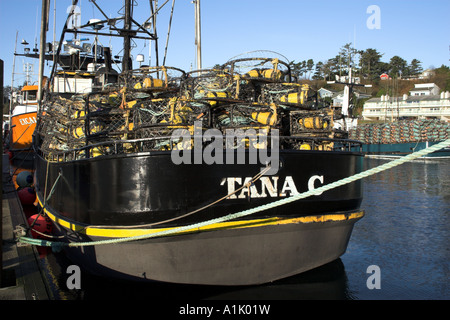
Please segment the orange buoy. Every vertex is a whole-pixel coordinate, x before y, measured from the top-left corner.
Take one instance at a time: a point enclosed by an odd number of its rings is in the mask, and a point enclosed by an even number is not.
[[[48,234],[49,235],[52,233],[53,227],[51,220],[47,216],[43,216],[38,214],[35,214],[28,218],[28,224],[33,227],[31,229],[31,234],[33,238],[38,239],[43,239],[47,238],[43,235],[38,233]],[[35,232],[34,230],[38,231],[39,232],[40,233]],[[34,226],[33,224],[34,221]]]

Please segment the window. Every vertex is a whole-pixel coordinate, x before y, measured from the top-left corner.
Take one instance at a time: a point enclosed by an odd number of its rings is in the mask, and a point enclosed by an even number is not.
[[[26,94],[26,100],[29,101],[36,100],[37,98],[37,91],[35,90],[31,91],[27,91]]]

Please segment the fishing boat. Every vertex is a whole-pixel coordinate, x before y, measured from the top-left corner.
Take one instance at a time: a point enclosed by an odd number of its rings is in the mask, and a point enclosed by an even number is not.
[[[10,120],[11,128],[10,150],[14,151],[31,150],[32,136],[36,123],[37,101],[37,97],[38,85],[26,85],[21,89],[21,93],[19,97],[19,104],[14,107]]]
[[[115,77],[105,77],[110,71],[95,73],[92,91],[65,96],[51,90],[56,87],[52,73],[39,114],[35,140],[36,192],[43,213],[50,218],[68,257],[76,264],[89,272],[103,276],[133,280],[212,285],[252,285],[270,282],[309,270],[339,258],[346,250],[354,225],[365,213],[359,208],[362,200],[362,183],[358,181],[291,203],[273,206],[274,201],[291,197],[361,172],[363,155],[351,149],[360,144],[333,130],[334,113],[309,86],[292,81],[289,64],[283,56],[272,52],[255,52],[235,57],[211,69],[202,69],[186,72],[176,67],[162,66],[132,68],[130,42],[132,36],[155,40],[155,34],[137,24],[132,16],[134,1],[124,0],[123,17],[112,19],[105,15],[104,23],[111,27],[109,35],[118,29],[123,41],[122,68]],[[151,6],[151,18],[159,10]],[[77,28],[76,33],[81,34],[84,28]],[[116,28],[121,20],[124,27]]]

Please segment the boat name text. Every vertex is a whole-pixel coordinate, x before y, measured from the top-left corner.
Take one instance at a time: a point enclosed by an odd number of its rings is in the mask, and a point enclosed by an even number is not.
[[[243,178],[239,177],[229,177],[222,179],[220,185],[226,185],[228,189],[228,193],[230,196],[226,199],[236,199],[255,198],[278,197],[294,196],[299,194],[299,192],[292,176],[286,176],[283,182],[279,176],[262,176],[259,180],[254,183],[251,183],[253,177],[247,177]],[[315,189],[318,182],[322,184],[324,183],[324,175],[313,175],[308,180],[307,187],[308,185],[308,191]],[[236,192],[241,186],[246,186],[239,191],[241,192]],[[280,185],[282,189],[278,189]],[[316,194],[320,195],[321,193]]]
[[[29,117],[27,118],[19,119],[21,125],[28,125],[35,124],[36,122],[36,118],[34,117]]]

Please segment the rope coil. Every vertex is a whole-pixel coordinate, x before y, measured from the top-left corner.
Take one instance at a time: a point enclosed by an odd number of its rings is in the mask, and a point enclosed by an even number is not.
[[[121,238],[96,241],[70,243],[60,242],[54,242],[45,240],[35,239],[27,237],[18,237],[18,242],[34,245],[51,247],[58,252],[64,247],[79,247],[100,245],[121,243],[158,237],[171,235],[186,231],[193,230],[202,227],[234,219],[239,218],[270,209],[312,196],[320,194],[324,192],[341,186],[370,176],[381,172],[436,151],[450,146],[450,138],[435,145],[392,161],[346,178],[342,179],[312,190],[267,204],[232,214],[187,226],[179,227],[150,234],[146,234],[130,237]]]

